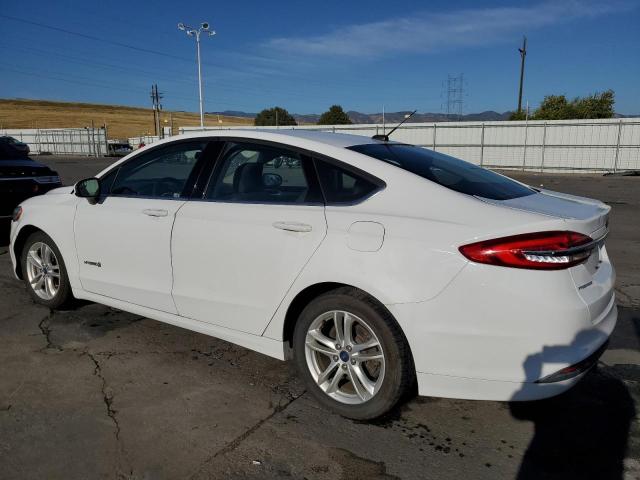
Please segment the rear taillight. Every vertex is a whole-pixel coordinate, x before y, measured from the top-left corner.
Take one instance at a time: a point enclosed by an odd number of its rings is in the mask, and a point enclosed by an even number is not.
[[[462,246],[458,249],[467,259],[478,263],[517,268],[544,270],[556,270],[568,268],[581,263],[589,257],[596,244],[593,239],[580,233],[567,231],[549,231],[518,235],[483,241]]]

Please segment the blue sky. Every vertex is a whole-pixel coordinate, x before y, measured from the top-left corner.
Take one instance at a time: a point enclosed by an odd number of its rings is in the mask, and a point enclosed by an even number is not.
[[[612,88],[616,93],[616,111],[625,114],[640,113],[640,0],[601,1],[583,0],[520,2],[516,1],[333,1],[180,1],[157,0],[153,2],[4,0],[0,16],[0,98],[33,98],[148,106],[150,85],[156,82],[164,96],[164,109],[197,111],[197,84],[194,41],[175,27],[179,21],[194,25],[209,20],[218,35],[203,39],[203,71],[205,79],[205,107],[206,111],[241,110],[252,112],[277,104],[297,113],[318,113],[337,102],[348,110],[371,112],[417,109],[421,112],[440,112],[444,110],[443,86],[448,74],[465,73],[464,113],[515,109],[519,68],[518,46],[524,33],[529,43],[524,97],[534,108],[546,94],[565,94],[572,97]]]

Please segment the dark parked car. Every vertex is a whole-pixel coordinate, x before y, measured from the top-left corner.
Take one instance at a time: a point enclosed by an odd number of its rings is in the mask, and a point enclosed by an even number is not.
[[[28,145],[10,136],[0,136],[0,157],[12,157],[17,158],[26,157],[30,153],[30,149]]]
[[[11,157],[0,152],[0,221],[11,218],[12,212],[17,205],[28,198],[45,193],[54,188],[62,186],[58,173],[45,165],[26,157]]]

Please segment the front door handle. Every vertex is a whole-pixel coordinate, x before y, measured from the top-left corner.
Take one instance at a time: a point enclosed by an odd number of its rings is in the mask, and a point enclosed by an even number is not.
[[[168,211],[163,209],[146,209],[142,212],[146,215],[154,217],[164,217],[168,216]]]
[[[298,232],[302,232],[304,233],[313,231],[311,225],[298,222],[291,222],[279,221],[272,224],[275,228],[287,231]]]

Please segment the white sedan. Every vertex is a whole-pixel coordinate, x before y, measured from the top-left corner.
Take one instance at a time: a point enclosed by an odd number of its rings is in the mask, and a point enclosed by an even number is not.
[[[382,415],[417,388],[419,395],[495,400],[530,400],[556,395],[573,386],[598,359],[615,325],[617,313],[613,289],[615,274],[604,245],[610,208],[601,202],[533,188],[455,158],[415,146],[357,136],[304,131],[212,131],[176,137],[139,149],[94,177],[26,201],[14,211],[10,252],[16,276],[24,281],[35,302],[56,309],[75,299],[88,300],[217,337],[279,359],[293,358],[311,393],[324,405],[349,418],[369,419]]]

